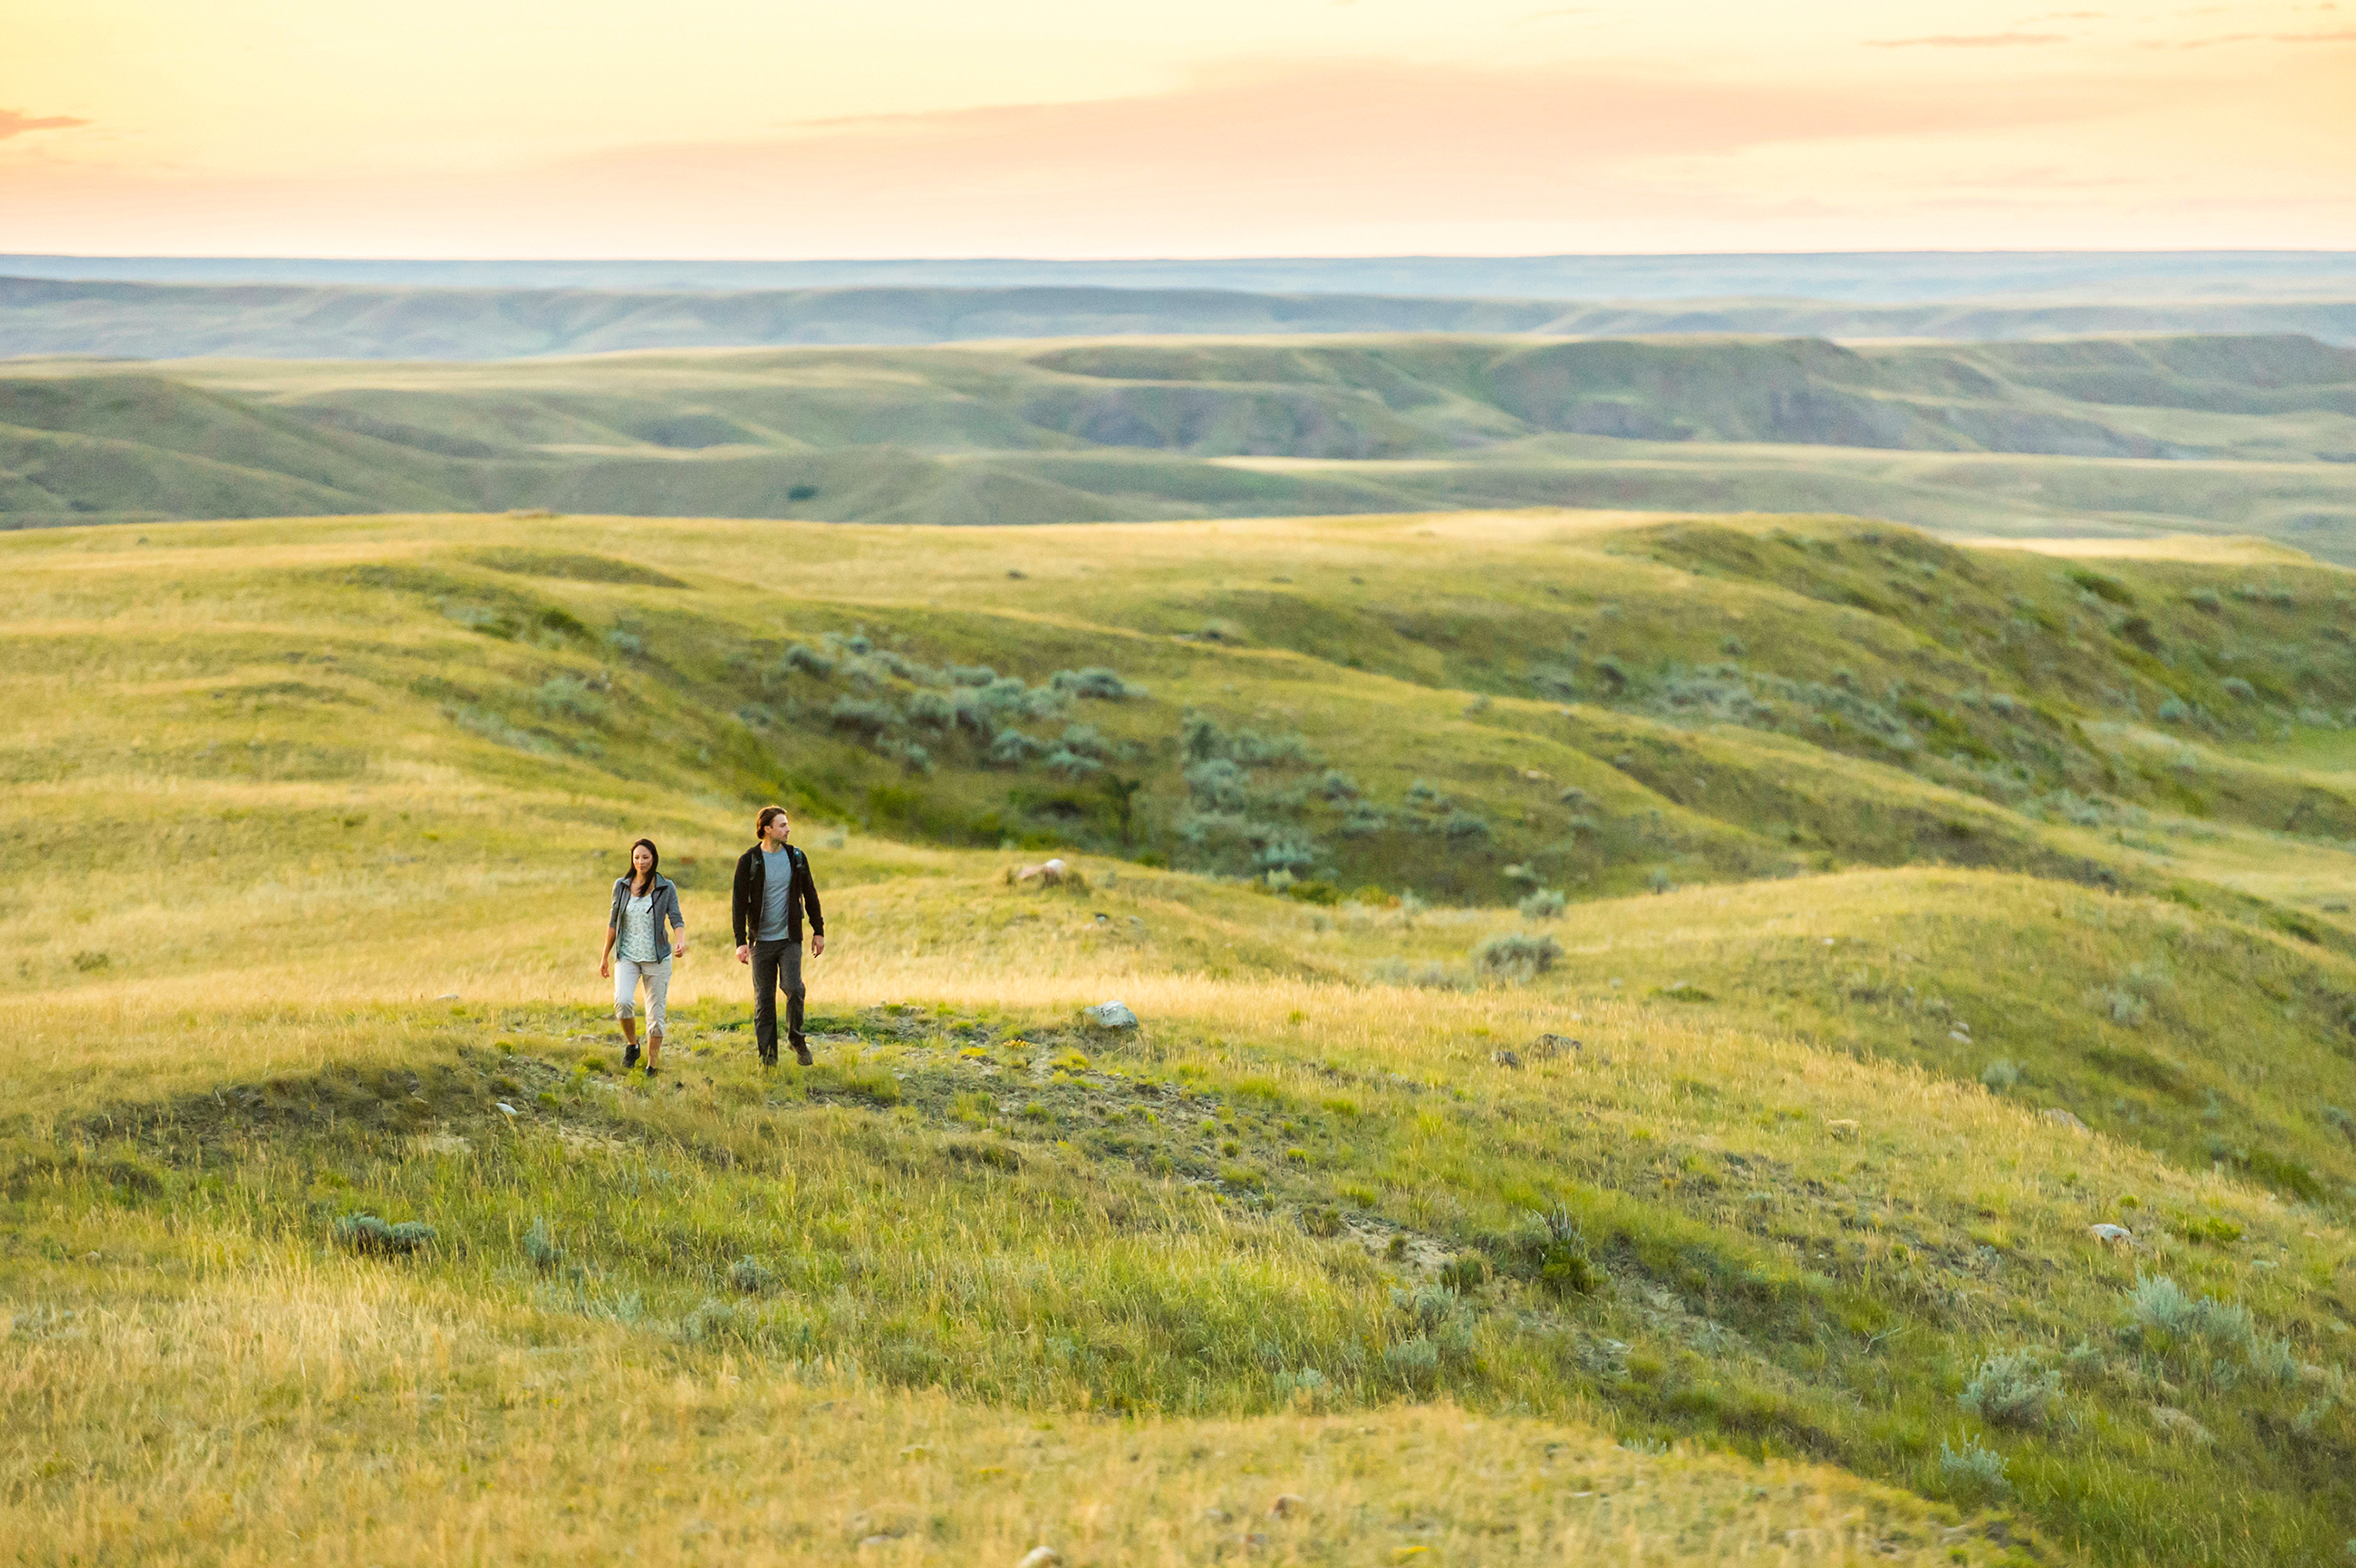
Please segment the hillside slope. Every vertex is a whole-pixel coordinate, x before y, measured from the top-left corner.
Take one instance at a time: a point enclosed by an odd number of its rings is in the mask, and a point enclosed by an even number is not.
[[[24,364],[0,381],[0,520],[13,524],[419,508],[747,516],[903,522],[1004,523],[1551,505],[1686,509],[1843,510],[1971,533],[2226,531],[2273,537],[2337,560],[2355,555],[2356,353],[2298,337],[2102,340],[2033,346],[1840,347],[1819,340],[1719,338],[1573,341],[1433,336],[640,355],[478,366]]]
[[[1274,268],[1254,277],[1230,267],[1068,269],[1043,263],[776,267],[484,264],[182,263],[155,258],[73,266],[67,259],[0,256],[0,357],[73,355],[163,359],[196,357],[484,360],[537,355],[841,344],[905,345],[1019,337],[1398,332],[1517,332],[1556,336],[1702,333],[1992,341],[2111,333],[2308,334],[2341,346],[2356,342],[2356,273],[2342,257],[2310,258],[2306,268],[2152,275],[2150,258],[2066,258],[2015,272],[1924,272],[1921,258],[1853,258],[1851,268],[1811,271],[1788,257],[1749,271],[1725,258],[1630,259],[1621,267],[1444,273],[1444,266]]]
[[[2211,564],[1962,549],[1852,519],[1592,519],[1558,513],[961,531],[637,519],[357,518],[50,531],[6,538],[5,940],[17,963],[19,1048],[0,1061],[0,1291],[12,1322],[0,1491],[37,1555],[195,1549],[220,1562],[575,1553],[971,1562],[1051,1543],[1074,1563],[1251,1552],[1286,1562],[1641,1551],[1656,1562],[1868,1561],[2254,1564],[2328,1560],[2356,1530],[2356,918],[2349,732],[2343,573],[2284,557]],[[812,965],[819,1067],[764,1076],[723,926],[729,866],[762,800],[787,801],[825,890],[829,952]],[[594,963],[609,881],[637,834],[659,838],[690,918],[661,1078],[623,1077]],[[1088,1029],[1075,1010],[1117,995],[1146,1020],[1136,1034]],[[1050,890],[1011,874],[1053,850],[1078,875]]]

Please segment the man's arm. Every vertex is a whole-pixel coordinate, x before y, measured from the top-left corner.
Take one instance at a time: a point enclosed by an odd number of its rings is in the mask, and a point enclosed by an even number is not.
[[[749,857],[743,857],[737,863],[732,896],[732,925],[737,946],[741,949],[751,941],[746,923],[746,906],[749,896],[750,869]]]
[[[802,899],[811,928],[811,953],[813,956],[822,954],[825,941],[822,912],[816,890],[814,874],[805,855],[802,860]]]

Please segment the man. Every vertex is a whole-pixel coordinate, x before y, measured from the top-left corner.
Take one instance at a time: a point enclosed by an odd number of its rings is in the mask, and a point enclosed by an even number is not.
[[[776,995],[781,981],[787,999],[787,1033],[798,1064],[813,1064],[804,1032],[805,989],[802,974],[802,910],[807,909],[810,930],[809,955],[821,955],[825,941],[820,906],[806,855],[788,844],[790,823],[786,808],[773,805],[762,807],[756,817],[757,842],[741,857],[736,868],[732,909],[738,962],[752,965],[755,1003],[755,1034],[762,1065],[775,1067],[778,1059]]]

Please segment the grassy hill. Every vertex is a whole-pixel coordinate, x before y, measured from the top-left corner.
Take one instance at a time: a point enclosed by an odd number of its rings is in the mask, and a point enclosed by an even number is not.
[[[0,1290],[11,1319],[0,1493],[35,1559],[177,1553],[210,1561],[873,1556],[880,1561],[1210,1559],[1502,1561],[1617,1550],[1656,1561],[2328,1563],[2356,1532],[2356,678],[2344,573],[2270,546],[2102,555],[1948,546],[1884,523],[1526,513],[959,530],[634,518],[359,517],[52,530],[8,537],[6,833],[19,1046],[0,1065]],[[826,896],[830,949],[812,967],[819,1067],[764,1076],[723,930],[728,867],[764,799],[791,804]],[[605,888],[638,832],[659,838],[691,922],[663,1078],[623,1077],[594,963]],[[1046,891],[1009,873],[1059,850],[1078,876]],[[1091,1029],[1075,1009],[1117,995],[1141,1030]]]
[[[1027,337],[1398,332],[1514,332],[1552,336],[1690,333],[1997,341],[2107,334],[2305,334],[2344,346],[2356,340],[2356,292],[2344,258],[2308,258],[2304,269],[2235,276],[2151,269],[2148,258],[2071,258],[2040,271],[1922,273],[1920,258],[1850,257],[1846,270],[1727,266],[1719,259],[1625,258],[1626,265],[1564,271],[1305,263],[1253,273],[1232,263],[1098,268],[1040,263],[740,265],[288,263],[0,257],[0,357],[75,355],[166,360],[194,357],[483,360],[538,355],[842,344],[905,345]]]
[[[0,380],[0,520],[15,525],[297,513],[515,509],[934,523],[1020,523],[1553,506],[1702,510],[1844,511],[1965,534],[2234,532],[2276,539],[2331,560],[2356,560],[2356,356],[2302,337],[2102,339],[2053,344],[1840,347],[1821,340],[1715,338],[1558,341],[1431,336],[1278,340],[1216,339],[635,355],[481,365],[23,363]]]

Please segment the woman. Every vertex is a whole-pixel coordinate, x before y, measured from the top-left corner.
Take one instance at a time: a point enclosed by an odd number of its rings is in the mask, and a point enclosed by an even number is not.
[[[616,1008],[626,1043],[623,1063],[625,1071],[637,1064],[640,1054],[634,1015],[638,983],[644,981],[648,1029],[644,1072],[648,1078],[656,1074],[662,1042],[672,957],[684,957],[684,923],[674,883],[659,874],[659,852],[653,841],[641,837],[631,847],[631,872],[615,882],[599,974],[616,980]]]

